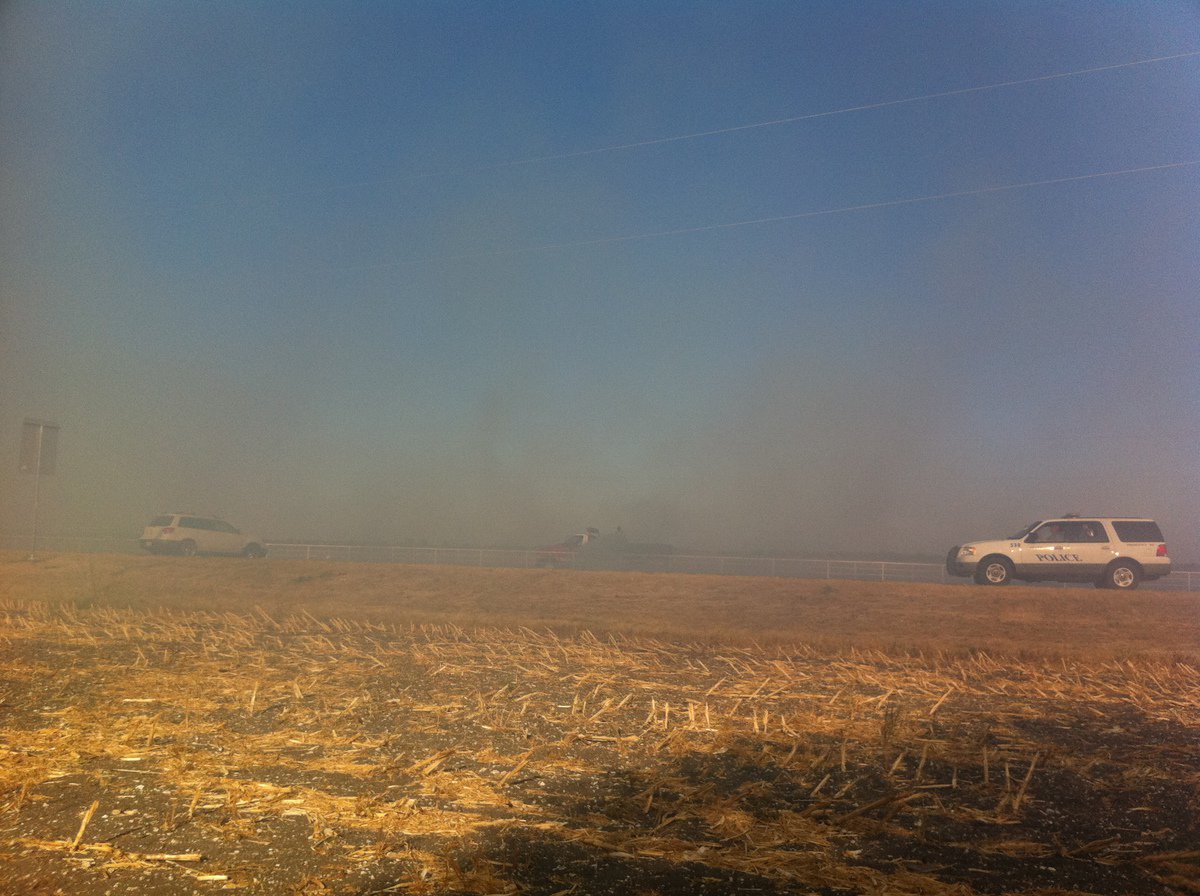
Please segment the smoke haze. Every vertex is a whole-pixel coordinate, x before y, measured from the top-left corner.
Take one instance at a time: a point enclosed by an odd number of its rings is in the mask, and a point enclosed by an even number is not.
[[[1004,534],[1037,517],[1064,512],[1150,515],[1160,520],[1177,562],[1200,562],[1200,325],[1194,285],[1200,281],[1200,56],[617,151],[587,151],[1200,50],[1200,15],[1191,4],[1036,8],[722,4],[652,11],[640,5],[314,4],[286,7],[95,4],[84,8],[11,3],[0,15],[0,534],[27,534],[34,483],[17,469],[22,420],[32,416],[60,424],[57,473],[41,482],[41,530],[134,537],[153,513],[178,509],[219,515],[272,539],[521,546],[545,543],[588,524],[690,549],[940,555],[956,541]],[[858,210],[859,206],[1097,174],[1094,179]]]

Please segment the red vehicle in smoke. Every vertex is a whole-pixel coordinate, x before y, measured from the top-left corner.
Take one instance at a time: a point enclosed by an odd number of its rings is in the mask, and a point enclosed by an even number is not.
[[[653,543],[636,543],[628,541],[620,527],[602,538],[599,528],[588,528],[557,543],[538,548],[534,553],[534,566],[548,568],[572,567],[582,569],[635,570],[649,571],[670,569],[673,549],[669,544]]]
[[[538,548],[535,553],[534,565],[538,567],[551,568],[558,568],[573,565],[577,558],[578,554],[585,546],[593,544],[601,538],[598,528],[588,527],[584,531],[568,537],[561,542]]]

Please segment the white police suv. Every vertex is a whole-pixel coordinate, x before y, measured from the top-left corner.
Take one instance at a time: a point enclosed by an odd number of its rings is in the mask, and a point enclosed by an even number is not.
[[[1092,581],[1098,588],[1135,589],[1140,581],[1156,579],[1171,572],[1171,564],[1161,530],[1154,520],[1141,518],[1084,517],[1070,513],[1058,519],[1038,520],[1006,539],[968,543],[952,548],[947,555],[946,568],[951,575],[973,578],[977,584],[1003,585],[1014,579],[1029,581]]]

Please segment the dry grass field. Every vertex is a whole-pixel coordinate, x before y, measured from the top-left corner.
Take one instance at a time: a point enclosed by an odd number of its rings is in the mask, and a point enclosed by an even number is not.
[[[0,894],[172,894],[674,894],[1200,894],[1200,595],[729,578],[643,574],[57,554],[29,564],[14,552],[0,559]]]

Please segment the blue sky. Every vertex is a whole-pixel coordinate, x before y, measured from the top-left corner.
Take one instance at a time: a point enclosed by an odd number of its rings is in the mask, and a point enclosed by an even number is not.
[[[688,548],[937,555],[956,540],[1004,533],[1036,517],[1066,511],[1151,514],[1162,521],[1177,560],[1200,561],[1200,212],[1200,8],[1193,3],[8,3],[0,7],[0,435],[3,532],[26,531],[33,485],[15,461],[24,417],[60,423],[59,472],[44,483],[43,524],[61,531],[135,533],[153,512],[176,508],[219,513],[274,538],[534,545],[590,524]]]

